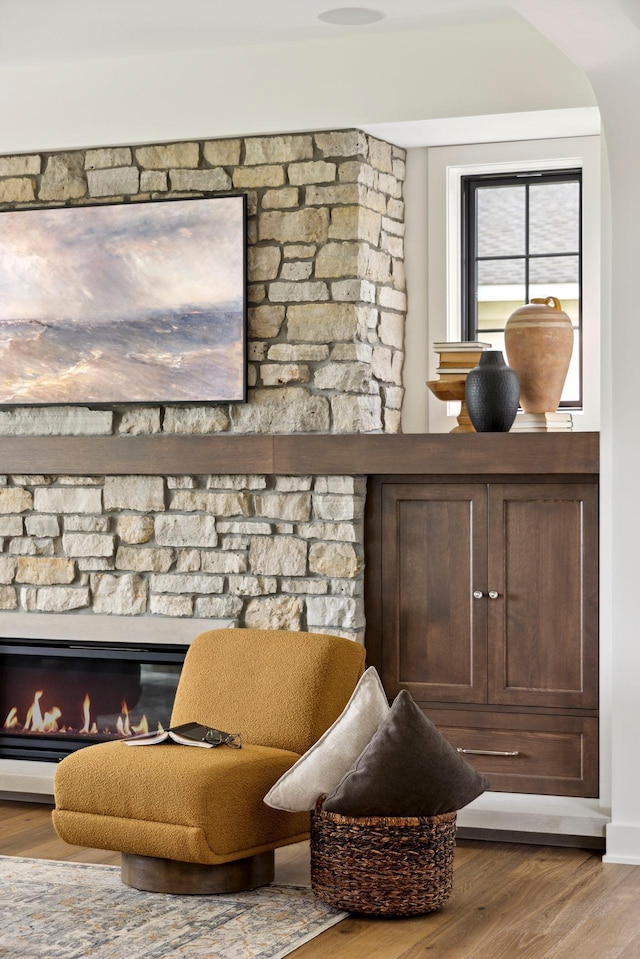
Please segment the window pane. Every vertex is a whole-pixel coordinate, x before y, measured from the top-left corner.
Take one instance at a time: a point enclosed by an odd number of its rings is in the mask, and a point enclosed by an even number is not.
[[[579,257],[548,257],[532,259],[530,263],[530,283],[529,298],[554,296],[560,300],[562,308],[570,317],[574,325],[579,325]]]
[[[550,183],[532,184],[530,188],[529,233],[530,254],[577,252],[579,248],[579,185],[576,181],[567,183]]]
[[[493,331],[491,332],[484,332],[481,338],[482,342],[491,343],[491,350],[498,350],[502,352],[506,362],[508,362],[505,348],[504,337],[504,332]]]
[[[513,310],[525,303],[525,260],[517,260],[479,261],[478,266],[478,290],[477,319],[478,333],[483,333],[488,329],[503,329],[507,319]]]
[[[488,340],[484,333],[488,330],[494,331],[499,330],[503,330],[507,320],[514,310],[520,307],[524,304],[524,287],[522,297],[516,300],[501,300],[493,299],[478,302],[478,328],[479,338],[483,340]]]
[[[556,284],[572,283],[576,285],[579,281],[579,256],[563,256],[561,257],[551,257],[531,258],[530,263],[530,284],[541,284],[545,283]]]
[[[477,263],[477,281],[479,287],[514,285],[512,284],[524,285],[525,279],[525,259],[506,259],[504,260],[482,260]]]
[[[482,256],[510,256],[525,254],[525,208],[526,198],[524,185],[515,187],[484,187],[477,190],[477,255]]]

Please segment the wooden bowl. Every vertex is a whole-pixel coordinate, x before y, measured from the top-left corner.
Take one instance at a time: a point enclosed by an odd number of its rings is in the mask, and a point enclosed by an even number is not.
[[[469,418],[465,402],[465,391],[466,375],[445,375],[438,380],[428,381],[426,385],[437,398],[443,401],[460,401],[461,407],[457,420],[458,425],[451,430],[452,433],[463,432],[476,432]]]

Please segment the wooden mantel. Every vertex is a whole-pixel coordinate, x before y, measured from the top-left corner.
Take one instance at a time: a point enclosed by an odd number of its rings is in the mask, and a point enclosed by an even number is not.
[[[599,468],[599,433],[569,433],[399,434],[288,434],[218,434],[203,436],[160,434],[144,436],[75,437],[0,437],[0,472],[6,474],[117,475],[133,474],[150,475],[244,474],[261,473],[284,475],[331,474],[362,475],[409,474],[595,474]]]

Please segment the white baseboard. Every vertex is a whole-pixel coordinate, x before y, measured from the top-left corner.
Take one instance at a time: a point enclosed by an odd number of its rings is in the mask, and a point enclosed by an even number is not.
[[[604,840],[606,827],[610,820],[610,810],[601,806],[597,799],[506,793],[488,791],[458,812],[457,822],[460,828],[582,837]]]
[[[611,822],[607,826],[606,832],[607,844],[607,851],[603,859],[604,863],[640,866],[640,822],[634,825]]]

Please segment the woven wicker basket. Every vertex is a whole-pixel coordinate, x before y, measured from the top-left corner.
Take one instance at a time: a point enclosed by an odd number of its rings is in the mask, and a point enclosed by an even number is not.
[[[336,908],[359,913],[383,916],[404,916],[428,913],[443,906],[451,894],[453,878],[453,861],[456,827],[456,812],[430,817],[348,817],[322,810],[322,798],[311,816],[311,878],[313,890],[318,898]]]

